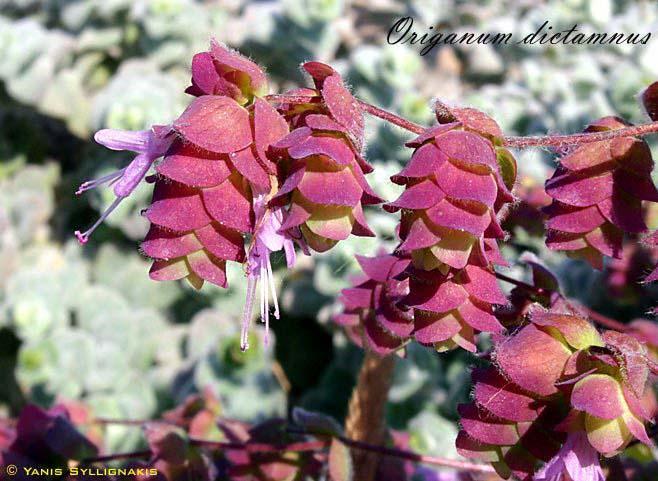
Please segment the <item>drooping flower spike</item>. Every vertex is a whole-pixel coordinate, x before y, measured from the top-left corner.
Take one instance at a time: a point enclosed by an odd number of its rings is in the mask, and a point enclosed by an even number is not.
[[[257,287],[260,279],[260,316],[269,325],[269,293],[273,296],[274,314],[278,318],[278,307],[269,256],[272,251],[284,250],[290,267],[294,261],[294,248],[289,232],[279,232],[283,221],[283,213],[280,207],[269,207],[268,203],[277,190],[276,167],[266,156],[269,147],[288,133],[287,121],[260,96],[268,92],[267,78],[259,66],[214,41],[210,50],[194,57],[192,68],[192,85],[187,91],[197,97],[171,126],[158,126],[143,132],[99,131],[95,140],[111,149],[136,151],[138,155],[127,168],[81,186],[78,194],[105,183],[113,184],[117,199],[94,226],[84,233],[75,232],[81,242],[86,242],[91,233],[141,181],[158,157],[165,157],[155,166],[153,201],[144,212],[151,226],[141,247],[144,254],[153,259],[150,275],[153,280],[175,280],[185,278],[197,289],[206,281],[226,288],[226,261],[244,263],[249,287],[242,331],[242,347],[246,349],[247,332]],[[252,237],[245,253],[245,236]]]
[[[496,215],[502,206],[512,200],[510,189],[515,179],[515,165],[510,153],[498,147],[502,133],[493,120],[474,109],[455,109],[450,122],[430,128],[406,145],[416,148],[407,166],[390,180],[406,187],[400,198],[384,207],[391,212],[402,210],[399,232],[402,242],[396,251],[411,257],[413,262],[407,271],[410,293],[401,303],[414,310],[414,337],[420,343],[433,346],[440,351],[459,346],[470,351],[476,351],[475,334],[481,331],[500,333],[504,329],[493,315],[493,304],[506,304],[507,299],[500,289],[493,270],[493,264],[506,265],[499,251],[496,240],[505,237]],[[507,179],[503,178],[501,164],[506,166]]]
[[[146,214],[153,226],[143,245],[146,254],[156,259],[151,272],[153,279],[167,280],[185,277],[198,288],[204,280],[226,287],[225,264],[227,260],[244,263],[248,280],[247,297],[242,322],[241,348],[247,349],[248,330],[256,295],[260,297],[259,308],[260,317],[269,329],[269,296],[273,301],[275,318],[280,317],[270,261],[270,252],[284,250],[290,267],[294,264],[295,254],[292,238],[285,232],[280,231],[284,214],[278,206],[269,207],[269,201],[277,193],[276,169],[266,155],[270,145],[288,133],[288,126],[284,118],[264,100],[256,96],[268,90],[260,67],[213,42],[210,52],[198,55],[194,64],[191,92],[199,96],[173,125],[180,139],[156,169],[159,175],[154,193],[154,202]],[[221,86],[220,91],[201,88],[211,83],[209,79]],[[245,254],[244,235],[251,237]],[[234,89],[227,88],[229,81],[235,82]],[[247,99],[251,104],[243,106]]]
[[[617,258],[621,256],[624,233],[641,233],[647,230],[642,213],[642,201],[658,202],[658,192],[651,178],[654,163],[648,146],[645,141],[634,137],[622,137],[609,140],[589,143],[577,148],[560,159],[560,165],[551,179],[546,181],[546,192],[554,201],[543,211],[548,215],[546,244],[550,249],[566,251],[569,256],[586,259],[592,266],[602,269],[604,256]],[[591,124],[585,132],[613,130],[628,127],[627,123],[616,117],[605,117]]]
[[[113,187],[116,198],[95,223],[85,232],[76,231],[75,234],[81,244],[85,244],[91,235],[118,206],[122,201],[130,195],[144,178],[154,162],[166,152],[175,138],[173,130],[168,126],[154,126],[150,130],[140,131],[126,131],[110,129],[104,129],[97,132],[94,138],[98,143],[110,149],[131,151],[138,154],[128,166],[112,173],[91,181],[84,182],[76,192],[77,196],[87,191],[107,184]]]
[[[610,456],[617,454],[634,438],[651,445],[644,427],[648,417],[641,400],[647,388],[648,372],[645,347],[629,335],[609,331],[601,335],[588,321],[578,316],[550,312],[538,307],[530,315],[531,322],[509,338],[498,343],[495,350],[495,366],[474,371],[474,403],[460,406],[462,430],[456,442],[461,454],[491,462],[501,477],[507,478],[513,474],[523,480],[530,480],[540,461],[548,463],[535,475],[542,480],[563,479],[559,476],[568,472],[570,479],[597,480],[600,468],[598,462],[599,455]]]
[[[311,76],[315,84],[316,89],[301,89],[289,93],[308,97],[308,102],[280,106],[279,111],[287,118],[291,128],[290,134],[272,145],[269,158],[277,164],[280,189],[270,203],[286,207],[282,230],[290,232],[294,238],[302,237],[305,245],[318,252],[326,251],[351,234],[359,236],[375,236],[367,225],[362,206],[382,202],[368,185],[364,174],[373,171],[361,155],[364,123],[361,108],[344,85],[339,74],[327,65],[317,62],[310,62],[303,65],[304,70]]]

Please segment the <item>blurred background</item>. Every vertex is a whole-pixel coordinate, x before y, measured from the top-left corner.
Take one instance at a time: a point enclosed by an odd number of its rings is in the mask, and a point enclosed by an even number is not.
[[[260,324],[254,331],[249,352],[239,352],[239,319],[245,295],[240,267],[229,272],[230,290],[206,285],[199,293],[182,284],[150,282],[147,263],[137,249],[148,224],[139,214],[151,198],[148,184],[123,204],[85,247],[78,246],[72,232],[91,223],[113,198],[109,188],[75,198],[74,191],[82,181],[124,164],[129,158],[94,145],[91,134],[100,128],[141,129],[173,121],[191,99],[184,94],[192,55],[207,48],[211,35],[248,55],[266,68],[277,91],[304,84],[298,64],[313,59],[329,62],[345,76],[357,96],[420,123],[432,122],[431,98],[478,107],[493,115],[507,134],[581,131],[590,120],[616,112],[634,123],[644,119],[634,96],[658,76],[658,7],[655,1],[572,0],[563,1],[355,0],[212,1],[174,0],[0,0],[0,414],[12,415],[29,400],[46,406],[58,399],[83,400],[99,416],[110,418],[151,418],[208,385],[221,397],[224,416],[252,421],[287,413],[293,406],[322,411],[342,420],[362,355],[331,322],[337,294],[356,270],[354,254],[374,254],[379,245],[392,246],[397,218],[372,208],[367,214],[380,239],[349,239],[326,254],[303,259],[289,272],[278,258],[283,316],[273,323],[275,342],[265,349]],[[411,345],[406,359],[398,363],[388,416],[391,427],[409,431],[411,447],[423,453],[452,457],[457,405],[469,393],[468,353],[439,354]],[[656,259],[655,253],[629,245],[625,262],[611,262],[599,273],[586,265],[546,251],[531,201],[511,213],[521,225],[512,231],[508,259],[527,249],[541,255],[559,275],[566,293],[623,322],[639,317],[658,300],[654,289],[634,283]],[[386,44],[386,34],[397,17],[412,15],[421,34],[431,25],[445,32],[510,32],[520,39],[549,19],[555,30],[578,26],[584,32],[653,32],[650,44],[634,46],[441,46],[420,57],[418,47]],[[377,170],[368,177],[380,195],[392,201],[399,191],[387,180],[411,154],[402,145],[408,134],[370,119],[367,155]],[[554,164],[552,152],[536,149],[518,153],[521,192],[535,194]],[[139,430],[113,425],[108,431],[110,451],[130,450],[139,439]],[[514,276],[528,275],[519,266],[511,268]]]

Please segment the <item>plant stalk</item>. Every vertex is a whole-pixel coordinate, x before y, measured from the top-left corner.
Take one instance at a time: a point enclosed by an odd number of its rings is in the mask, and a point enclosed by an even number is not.
[[[365,443],[371,445],[383,445],[386,439],[385,410],[395,364],[395,356],[380,357],[367,350],[348,407],[348,414],[345,424],[346,437],[358,443]],[[378,465],[383,453],[365,449],[352,450],[354,473],[354,479],[361,481],[374,481]]]

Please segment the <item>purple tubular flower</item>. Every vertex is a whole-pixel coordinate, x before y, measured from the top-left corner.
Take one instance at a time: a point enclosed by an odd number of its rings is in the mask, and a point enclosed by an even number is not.
[[[267,194],[259,193],[254,196],[253,204],[256,218],[256,225],[251,244],[248,250],[248,256],[246,267],[248,282],[246,301],[242,319],[241,336],[241,349],[244,351],[248,349],[248,334],[254,301],[260,279],[260,316],[266,327],[265,344],[269,343],[269,296],[271,292],[274,309],[274,317],[279,320],[279,310],[277,294],[270,259],[270,254],[277,251],[284,250],[288,268],[293,268],[296,258],[293,238],[286,232],[280,232],[283,221],[283,207],[268,207]]]
[[[579,431],[569,435],[565,443],[557,454],[549,461],[545,465],[542,469],[535,474],[534,481],[604,481],[605,477],[602,471],[599,460],[599,454],[589,443],[585,432]]]
[[[89,237],[116,208],[122,200],[130,195],[144,178],[154,161],[165,154],[175,137],[170,127],[157,125],[148,130],[138,131],[126,131],[111,129],[102,129],[95,134],[94,139],[100,144],[112,150],[123,150],[132,151],[138,154],[128,166],[115,172],[81,184],[75,195],[79,195],[104,184],[112,185],[116,198],[110,206],[103,212],[98,220],[85,232],[74,231],[80,243],[84,244],[88,241]]]

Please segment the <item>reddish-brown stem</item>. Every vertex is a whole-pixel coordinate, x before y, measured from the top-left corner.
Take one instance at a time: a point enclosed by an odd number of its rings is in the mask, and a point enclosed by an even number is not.
[[[349,447],[356,449],[377,453],[387,456],[396,457],[418,463],[444,467],[473,472],[493,473],[494,469],[488,465],[480,464],[433,456],[423,455],[402,449],[372,444],[352,439],[346,436],[341,435],[333,436]],[[288,429],[289,432],[300,434],[315,434],[311,432],[292,429]],[[324,435],[321,433],[316,435]]]
[[[386,406],[396,360],[395,356],[378,356],[367,349],[362,363],[357,380],[348,404],[348,411],[345,423],[345,435],[353,440],[371,445],[380,445],[386,440],[386,425],[385,416]],[[374,481],[377,476],[377,471],[381,455],[375,451],[362,450],[351,453],[354,469],[354,477],[360,481]]]
[[[640,136],[658,132],[658,121],[646,124],[631,126],[614,130],[573,134],[538,136],[504,136],[504,142],[506,146],[518,148],[523,148],[541,146],[556,147],[558,146],[580,144],[608,140],[621,137]]]
[[[357,101],[362,108],[368,113],[381,119],[405,129],[416,134],[420,134],[428,128],[407,120],[389,111],[379,108],[361,100],[357,99]]]
[[[504,146],[517,148],[540,147],[556,147],[568,145],[575,145],[632,136],[641,136],[658,132],[658,121],[645,124],[632,126],[619,129],[596,132],[539,136],[504,136]],[[360,106],[368,113],[416,134],[422,133],[426,128],[401,117],[391,112],[377,107],[359,99],[356,99]],[[312,99],[318,97],[299,95],[268,95],[266,99],[273,102],[302,103],[307,103]]]
[[[374,116],[414,133],[419,134],[426,130],[426,127],[416,124],[393,113],[370,104],[357,98],[357,103],[362,107],[364,111]],[[278,95],[268,95],[266,99],[273,102],[299,104],[307,103],[312,99],[317,98],[317,96],[291,95]]]
[[[539,294],[543,292],[543,289],[537,287],[526,283],[522,281],[509,277],[501,273],[497,272],[495,274],[497,278],[503,281],[514,285],[518,287],[534,293],[538,293]]]
[[[408,451],[379,445],[374,445],[350,439],[343,436],[336,436],[340,441],[349,447],[378,453],[383,455],[395,457],[423,464],[447,467],[459,470],[474,472],[492,473],[495,472],[492,466],[432,456],[423,455]]]
[[[230,443],[218,441],[205,440],[196,438],[189,438],[192,445],[218,448],[225,449],[245,450],[252,453],[272,453],[297,452],[318,451],[323,449],[327,446],[327,442],[323,441],[310,441],[286,444],[284,445],[271,445],[259,443]]]
[[[491,466],[438,457],[423,455],[400,449],[378,445],[352,439],[345,436],[336,436],[341,442],[350,447],[361,450],[399,458],[423,464],[433,465],[474,472],[483,472],[487,473],[494,472]],[[318,440],[306,441],[277,446],[259,443],[233,443],[195,438],[190,438],[190,444],[197,446],[221,449],[243,449],[253,453],[303,452],[314,451],[319,451],[327,447],[328,443],[324,440]],[[144,458],[152,455],[149,450],[129,453],[120,453],[86,459],[85,462],[92,463],[134,458]],[[100,419],[96,421],[108,424],[117,424],[140,425],[146,421],[132,420],[116,420]],[[287,430],[292,433],[327,436],[323,433],[312,433],[291,429]]]

